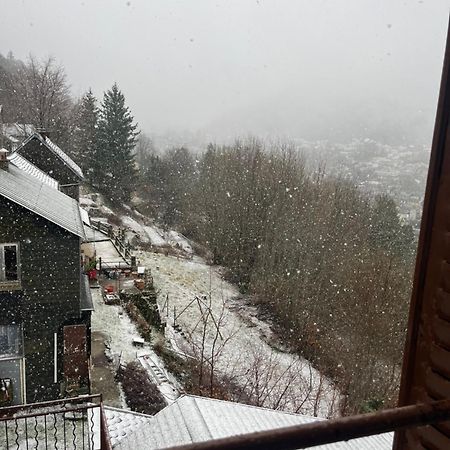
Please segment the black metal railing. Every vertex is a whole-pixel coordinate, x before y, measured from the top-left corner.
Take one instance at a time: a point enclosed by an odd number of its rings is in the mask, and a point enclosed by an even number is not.
[[[26,450],[43,449],[81,449],[85,450],[110,449],[109,439],[102,407],[101,395],[90,395],[73,398],[9,407],[0,409],[0,442],[8,449]]]

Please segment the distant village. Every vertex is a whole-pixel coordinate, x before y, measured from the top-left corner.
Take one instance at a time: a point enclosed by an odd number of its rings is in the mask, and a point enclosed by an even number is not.
[[[298,141],[299,146],[307,157],[312,170],[322,167],[327,173],[349,179],[364,191],[376,194],[388,193],[394,198],[398,206],[400,216],[403,221],[413,226],[417,234],[419,229],[430,154],[430,146],[422,145],[393,145],[383,144],[370,139],[354,140],[345,144],[333,144],[324,141],[312,142]]]

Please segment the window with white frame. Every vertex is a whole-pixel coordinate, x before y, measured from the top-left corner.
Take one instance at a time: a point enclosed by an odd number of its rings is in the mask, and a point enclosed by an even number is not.
[[[19,245],[16,243],[5,243],[0,245],[0,283],[19,282],[20,280],[19,253]]]

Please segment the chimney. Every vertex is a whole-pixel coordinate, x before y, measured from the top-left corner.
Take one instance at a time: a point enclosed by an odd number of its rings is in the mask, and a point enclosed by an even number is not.
[[[3,170],[8,171],[9,166],[9,162],[8,157],[9,153],[7,149],[2,148],[1,150],[0,148],[0,170]]]

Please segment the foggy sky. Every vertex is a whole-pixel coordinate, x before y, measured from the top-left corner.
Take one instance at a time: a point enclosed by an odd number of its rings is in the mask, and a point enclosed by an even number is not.
[[[369,123],[388,123],[397,128],[396,121],[407,120],[407,131],[433,121],[448,22],[449,0],[258,0],[215,1],[209,0],[136,0],[124,1],[102,0],[0,0],[0,52],[6,55],[10,49],[17,58],[25,59],[31,53],[39,57],[54,56],[65,68],[75,96],[79,96],[91,86],[97,98],[116,81],[140,126],[147,133],[161,133],[167,130],[199,130],[213,134],[253,133],[271,135],[332,134],[338,128],[370,127]]]

